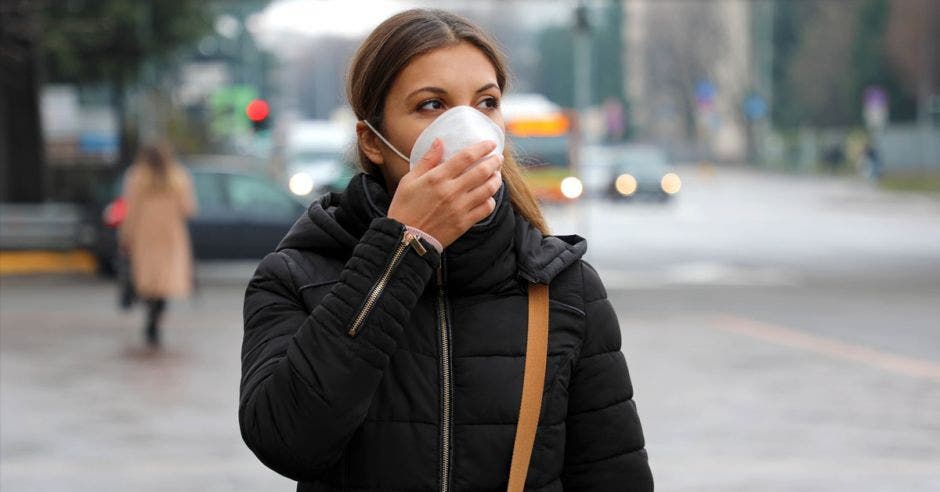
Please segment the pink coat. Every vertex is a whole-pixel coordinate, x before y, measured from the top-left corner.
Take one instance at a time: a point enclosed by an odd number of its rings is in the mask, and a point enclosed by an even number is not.
[[[187,221],[197,211],[191,176],[180,164],[173,163],[168,169],[167,184],[162,187],[154,186],[153,171],[141,164],[135,164],[128,169],[124,185],[124,195],[127,205],[127,214],[119,232],[120,243],[130,254],[133,279],[138,296],[145,298],[186,297],[191,293],[193,284],[192,253]]]

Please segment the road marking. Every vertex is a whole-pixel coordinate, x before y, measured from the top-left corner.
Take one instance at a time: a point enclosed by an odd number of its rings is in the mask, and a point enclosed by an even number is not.
[[[843,342],[833,339],[810,334],[785,327],[731,315],[721,315],[714,318],[710,323],[713,328],[762,340],[776,344],[804,350],[839,359],[849,360],[887,371],[940,383],[940,364],[930,361],[874,349],[860,345]]]

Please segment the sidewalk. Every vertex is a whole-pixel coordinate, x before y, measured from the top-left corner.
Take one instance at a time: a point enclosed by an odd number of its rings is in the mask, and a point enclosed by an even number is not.
[[[0,383],[2,390],[0,409],[0,491],[89,491],[114,490],[155,491],[292,490],[296,485],[262,466],[241,440],[237,423],[243,286],[234,284],[205,288],[196,300],[170,302],[165,322],[164,349],[159,352],[147,351],[142,340],[143,310],[118,311],[115,286],[110,281],[91,275],[37,275],[4,278],[0,298]]]

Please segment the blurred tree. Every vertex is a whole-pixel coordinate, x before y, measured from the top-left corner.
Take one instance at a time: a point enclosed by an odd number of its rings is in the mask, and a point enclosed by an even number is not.
[[[573,37],[569,26],[552,26],[539,31],[538,49],[540,56],[537,73],[537,80],[533,85],[536,91],[542,93],[551,100],[565,107],[574,107],[574,88]]]
[[[625,101],[624,90],[624,74],[623,63],[624,55],[622,30],[624,19],[623,6],[621,1],[611,0],[599,10],[599,14],[595,18],[592,43],[593,47],[592,60],[592,78],[594,85],[592,104],[596,105],[612,98],[621,102]]]
[[[123,0],[71,0],[66,2],[44,1],[41,13],[41,47],[47,81],[80,83],[101,82],[110,84],[112,104],[119,121],[121,149],[119,163],[126,166],[131,157],[130,141],[135,137],[129,123],[126,99],[127,88],[138,80],[143,66],[149,62],[158,65],[163,62],[180,47],[196,40],[212,29],[212,18],[208,2],[197,0],[175,0],[171,2],[148,0],[130,2]]]
[[[720,61],[728,62],[730,41],[725,22],[714,7],[707,2],[693,3],[679,2],[658,4],[656,9],[650,10],[646,57],[647,79],[650,86],[656,87],[655,96],[657,100],[646,102],[652,107],[658,108],[669,107],[675,108],[684,125],[686,137],[697,137],[698,103],[696,96],[696,87],[702,81],[709,81],[714,88],[719,82]],[[716,89],[731,95],[729,99],[737,101],[742,98],[736,95],[742,88],[732,86],[731,81],[725,80],[725,84]]]
[[[872,85],[882,86],[888,95],[891,121],[911,120],[915,113],[914,90],[906,85],[911,76],[899,70],[898,54],[912,47],[907,45],[893,51],[888,49],[892,43],[900,45],[906,41],[891,41],[890,35],[901,39],[910,36],[907,23],[889,33],[888,24],[906,22],[892,19],[911,15],[909,11],[918,8],[919,2],[904,0],[846,0],[838,2],[796,2],[776,0],[773,43],[774,47],[773,70],[774,87],[773,120],[778,127],[793,128],[800,126],[857,126],[862,124],[862,100],[865,89]]]
[[[800,43],[801,27],[818,5],[810,4],[810,8],[802,8],[793,2],[776,0],[774,10],[772,45],[773,54],[772,61],[773,100],[771,104],[772,112],[771,116],[776,126],[787,128],[798,126],[803,117],[800,106],[795,104],[797,88],[792,83],[789,76],[789,70]]]
[[[931,99],[940,93],[940,23],[940,5],[934,0],[911,0],[903,2],[893,2],[885,34],[886,49],[891,62],[898,74],[901,84],[907,92],[917,95],[918,119],[925,121],[929,118]]]
[[[897,69],[897,64],[893,61],[887,48],[887,30],[889,18],[917,3],[909,0],[863,0],[858,7],[856,33],[850,56],[854,66],[851,75],[851,96],[856,104],[852,122],[856,123],[861,121],[863,96],[867,87],[875,85],[883,87],[888,94],[890,119],[894,121],[910,121],[916,118],[916,91],[906,89],[902,75]]]
[[[794,123],[798,125],[807,123],[825,126],[837,126],[849,124],[856,120],[853,114],[858,111],[858,102],[854,97],[853,65],[855,61],[850,55],[857,26],[845,20],[853,18],[857,6],[850,3],[838,2],[800,2],[797,7],[803,10],[800,24],[799,41],[790,64],[786,79],[793,91],[798,104]],[[851,15],[846,15],[846,5],[850,7]]]
[[[623,54],[622,39],[623,7],[620,1],[609,0],[599,8],[595,7],[589,16],[591,35],[591,105],[597,105],[611,98],[623,102],[625,98],[623,92]],[[537,44],[540,57],[533,87],[551,100],[565,107],[574,107],[574,80],[573,19],[570,24],[547,27],[539,32]]]

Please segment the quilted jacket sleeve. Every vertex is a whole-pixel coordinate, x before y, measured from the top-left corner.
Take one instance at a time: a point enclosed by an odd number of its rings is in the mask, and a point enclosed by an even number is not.
[[[315,479],[340,458],[348,440],[361,424],[410,313],[440,260],[436,251],[429,247],[423,256],[408,246],[374,306],[354,337],[347,335],[348,328],[362,309],[369,292],[392,263],[392,257],[401,240],[403,225],[391,219],[379,218],[373,222],[358,244],[333,288],[310,313],[305,309],[292,280],[285,255],[274,253],[264,258],[247,288],[244,306],[244,329],[239,420],[243,439],[260,460],[274,470],[294,480],[303,481]]]
[[[652,491],[653,485],[642,430],[633,397],[633,391],[625,359],[621,349],[621,334],[616,315],[600,279],[595,270],[586,263],[582,263],[586,325],[583,345],[574,367],[569,387],[569,401],[566,429],[565,467],[562,478],[565,492],[586,491],[596,492],[609,491]]]

